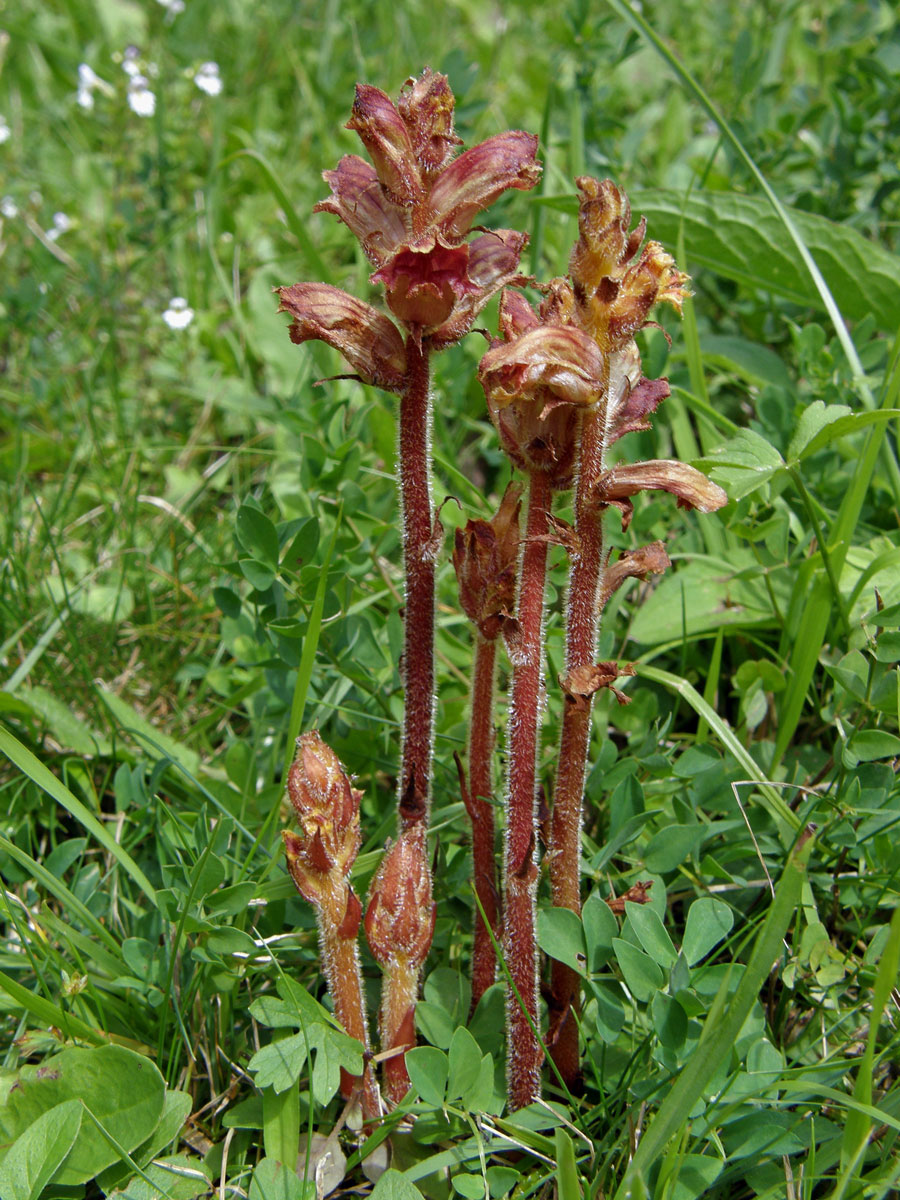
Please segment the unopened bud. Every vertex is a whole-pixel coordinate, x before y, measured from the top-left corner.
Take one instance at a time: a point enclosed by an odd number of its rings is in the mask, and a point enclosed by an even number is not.
[[[409,966],[417,968],[424,962],[432,941],[435,918],[435,906],[432,900],[431,874],[426,854],[425,830],[421,823],[403,830],[395,843],[386,852],[371,885],[369,903],[365,918],[366,935],[375,958],[385,968],[402,957]]]

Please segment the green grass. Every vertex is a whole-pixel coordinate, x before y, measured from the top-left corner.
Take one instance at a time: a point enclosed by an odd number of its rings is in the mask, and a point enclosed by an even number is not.
[[[585,1090],[569,1098],[547,1077],[547,1108],[503,1114],[502,996],[492,990],[466,1027],[472,893],[453,753],[465,747],[470,642],[446,551],[439,562],[438,705],[434,813],[438,919],[419,1017],[422,1081],[411,1132],[390,1121],[361,1146],[342,1128],[347,1187],[364,1186],[363,1160],[389,1134],[395,1157],[378,1196],[600,1196],[888,1198],[898,1184],[895,1003],[900,815],[900,588],[896,446],[900,361],[896,288],[899,27],[889,4],[627,5],[399,6],[187,3],[173,18],[161,4],[18,4],[3,16],[0,169],[0,573],[1,925],[0,1193],[3,1200],[218,1195],[310,1200],[315,1190],[276,1166],[303,1131],[328,1134],[341,1119],[336,1077],[319,1045],[337,1047],[322,988],[314,922],[283,872],[281,781],[296,728],[318,726],[362,787],[364,840],[353,883],[363,895],[394,823],[403,599],[395,490],[395,409],[388,395],[330,378],[345,368],[323,345],[291,346],[271,287],[316,278],[369,296],[368,269],[343,227],[310,209],[326,190],[319,174],[358,146],[344,128],[357,79],[393,93],[426,63],[451,77],[460,133],[470,144],[508,127],[540,131],[545,174],[538,194],[508,193],[488,222],[531,230],[531,270],[544,279],[564,271],[575,230],[574,174],[612,175],[694,280],[687,320],[641,335],[645,371],[673,384],[652,433],[632,435],[627,454],[699,460],[732,498],[720,514],[696,519],[662,498],[641,499],[621,546],[664,538],[675,568],[610,602],[600,654],[637,663],[627,709],[597,701],[584,838],[585,919],[550,929],[553,953],[585,956]],[[484,343],[476,334],[435,360],[435,492],[447,530],[491,509],[508,477],[473,376]],[[25,1139],[20,1080],[53,1059],[58,1113]],[[131,43],[157,100],[152,117],[130,110],[122,54]],[[553,550],[547,681],[562,668],[560,551]],[[611,916],[604,899],[652,878],[650,916]],[[551,785],[557,713],[550,689],[541,774]],[[89,111],[76,102],[80,62],[102,78]],[[222,95],[201,92],[193,75],[209,59],[220,65]],[[182,295],[195,317],[177,331],[161,315]],[[817,826],[801,880],[793,847],[807,825]],[[363,957],[373,1012],[379,972]],[[282,1034],[305,1053],[280,1060]]]

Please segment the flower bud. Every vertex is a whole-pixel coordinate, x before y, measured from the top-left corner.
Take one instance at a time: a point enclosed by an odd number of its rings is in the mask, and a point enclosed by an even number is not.
[[[323,889],[336,879],[343,879],[348,875],[360,846],[359,807],[362,793],[353,788],[336,755],[324,742],[317,731],[300,735],[297,742],[297,756],[288,773],[287,791],[301,827],[301,833],[287,832],[283,834],[289,869],[296,886],[304,897],[314,903],[318,902]]]
[[[404,830],[393,845],[388,848],[372,882],[365,920],[366,935],[375,958],[382,967],[389,967],[399,960],[416,969],[424,962],[432,941],[436,910],[432,898],[431,872],[427,859],[424,826],[420,823]]]

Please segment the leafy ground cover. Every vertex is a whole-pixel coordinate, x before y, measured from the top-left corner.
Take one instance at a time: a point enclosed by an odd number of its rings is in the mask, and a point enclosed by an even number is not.
[[[377,1196],[781,1196],[890,1196],[900,1174],[897,1057],[900,567],[896,433],[900,367],[896,240],[900,29],[888,4],[658,5],[475,6],[165,5],[8,5],[1,19],[0,438],[0,746],[3,750],[0,1175],[2,1199],[227,1195],[306,1200],[332,1186],[366,1189],[390,1134],[393,1167],[375,1185]],[[636,457],[682,457],[726,487],[729,505],[701,522],[643,497],[622,545],[665,539],[675,568],[659,581],[616,595],[606,612],[600,655],[634,662],[627,709],[596,702],[583,848],[584,917],[551,911],[542,881],[539,943],[584,977],[585,1090],[574,1097],[548,1081],[544,1104],[510,1115],[503,1110],[502,989],[492,987],[469,1019],[472,897],[465,817],[452,753],[465,747],[470,645],[447,552],[439,559],[438,703],[433,826],[438,918],[409,1065],[415,1125],[384,1124],[361,1148],[342,1122],[338,1068],[359,1069],[359,1047],[333,1024],[322,987],[314,923],[283,870],[283,777],[298,729],[318,726],[362,788],[363,845],[352,880],[363,895],[395,822],[402,590],[395,492],[395,410],[389,396],[344,380],[313,386],[344,368],[326,347],[290,345],[271,287],[315,277],[366,295],[368,266],[329,217],[308,215],[325,190],[318,173],[355,148],[342,128],[357,79],[395,91],[426,63],[450,76],[467,142],[510,127],[539,131],[545,172],[537,194],[509,193],[490,220],[531,229],[530,268],[545,278],[563,271],[575,231],[575,175],[613,176],[694,281],[684,320],[641,335],[645,372],[673,386],[653,432],[635,435]],[[473,375],[484,346],[476,335],[435,360],[435,488],[446,529],[491,513],[509,478]],[[562,668],[561,592],[551,581],[547,678]],[[638,880],[651,880],[649,905],[608,906]],[[539,769],[549,786],[556,745],[546,737]],[[370,958],[363,965],[374,1012],[379,974]]]

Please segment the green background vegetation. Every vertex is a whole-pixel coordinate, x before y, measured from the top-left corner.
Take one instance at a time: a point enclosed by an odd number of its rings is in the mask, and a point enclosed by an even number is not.
[[[0,225],[0,741],[3,752],[0,1139],[2,1200],[99,1196],[192,1198],[225,1180],[225,1195],[310,1200],[316,1189],[275,1166],[293,1155],[298,1130],[334,1128],[338,1062],[356,1060],[324,1012],[312,912],[294,895],[280,860],[281,780],[292,728],[318,726],[363,787],[364,846],[353,879],[363,893],[394,820],[402,604],[391,397],[346,381],[314,383],[345,368],[326,347],[290,345],[271,287],[318,278],[368,297],[368,269],[346,229],[310,209],[327,191],[319,174],[358,146],[344,128],[357,79],[395,92],[426,64],[447,73],[457,96],[457,129],[469,144],[511,126],[540,132],[545,173],[538,195],[508,193],[487,220],[531,231],[530,268],[543,279],[564,271],[575,230],[574,175],[612,176],[695,280],[686,320],[642,335],[645,371],[673,384],[652,433],[628,438],[629,457],[678,456],[705,466],[732,497],[717,516],[679,514],[667,498],[644,497],[620,546],[664,537],[675,566],[657,586],[620,593],[608,610],[600,654],[636,662],[628,709],[597,703],[584,847],[585,920],[544,911],[541,943],[585,972],[585,1094],[510,1121],[502,1115],[502,997],[494,990],[465,1029],[472,896],[453,752],[464,747],[470,643],[447,555],[441,559],[435,813],[439,916],[411,1067],[419,1119],[378,1186],[378,1196],[612,1195],[643,1132],[631,1194],[659,1197],[887,1197],[899,1176],[896,1008],[899,786],[900,624],[897,229],[900,206],[900,31],[889,3],[649,3],[636,18],[623,3],[381,5],[188,1],[179,15],[150,0],[0,4],[0,193],[9,198]],[[484,342],[475,334],[435,361],[435,492],[446,528],[489,512],[508,478],[473,375]],[[133,44],[157,103],[149,118],[130,111],[121,55]],[[555,550],[547,678],[560,671],[562,550]],[[614,919],[603,900],[652,878],[651,904]],[[80,62],[105,81],[88,112],[75,102]],[[558,697],[551,687],[542,772],[551,781]],[[192,77],[205,60],[219,63],[222,95],[203,94]],[[196,314],[185,330],[168,329],[161,314],[182,295]],[[806,824],[815,823],[805,877],[788,854]],[[348,1141],[347,1183],[366,1183]],[[374,1008],[378,972],[365,960]],[[52,1087],[35,1074],[51,1056]]]

